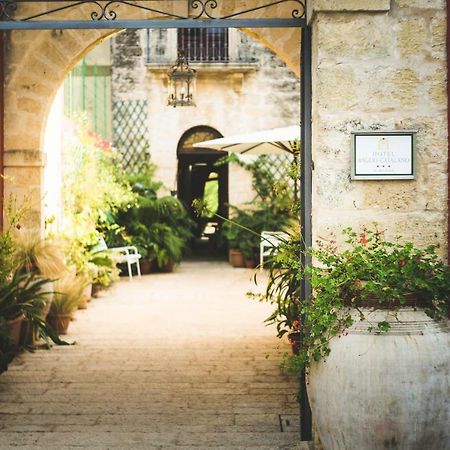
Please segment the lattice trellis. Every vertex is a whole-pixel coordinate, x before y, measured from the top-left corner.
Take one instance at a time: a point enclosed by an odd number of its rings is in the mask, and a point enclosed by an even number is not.
[[[123,166],[125,170],[137,173],[149,162],[149,148],[147,123],[148,111],[148,107],[147,100],[122,100],[113,102],[113,116],[112,120],[113,126],[113,144],[120,152]]]
[[[289,177],[293,161],[293,156],[286,153],[286,155],[282,154],[265,155],[262,159],[260,157],[261,167],[271,173],[274,177],[276,181],[282,180],[289,183],[289,185],[293,188],[295,183],[293,179]]]

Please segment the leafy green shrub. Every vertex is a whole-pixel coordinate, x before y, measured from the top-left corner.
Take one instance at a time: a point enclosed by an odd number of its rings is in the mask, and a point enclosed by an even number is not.
[[[168,264],[180,261],[188,242],[192,237],[193,222],[188,216],[186,209],[179,200],[171,196],[158,197],[157,190],[161,185],[153,180],[155,167],[151,164],[145,174],[129,176],[129,181],[132,186],[133,191],[137,196],[135,205],[117,212],[115,219],[118,225],[124,229],[124,235],[108,241],[108,246],[135,245],[138,249],[143,258],[155,261],[157,266],[161,268]]]

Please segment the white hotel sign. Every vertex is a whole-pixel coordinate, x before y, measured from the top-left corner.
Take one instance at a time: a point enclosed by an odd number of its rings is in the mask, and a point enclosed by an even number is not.
[[[415,175],[415,131],[395,131],[383,132],[363,131],[363,132],[352,132],[352,179],[359,180],[406,179],[414,179]]]

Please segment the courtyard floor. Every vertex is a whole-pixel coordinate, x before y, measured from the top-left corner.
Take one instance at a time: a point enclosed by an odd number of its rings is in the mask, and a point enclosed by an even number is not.
[[[76,345],[22,353],[0,377],[0,448],[47,449],[83,448],[92,449],[158,449],[181,448],[206,449],[306,449],[298,441],[298,405],[296,401],[297,383],[295,377],[282,376],[279,371],[280,353],[289,350],[287,345],[276,338],[274,329],[262,323],[273,307],[247,298],[245,293],[255,287],[251,280],[254,271],[234,268],[223,262],[185,262],[172,274],[152,274],[130,282],[122,280],[100,298],[92,300],[87,310],[79,311],[69,330],[68,341],[76,341]]]

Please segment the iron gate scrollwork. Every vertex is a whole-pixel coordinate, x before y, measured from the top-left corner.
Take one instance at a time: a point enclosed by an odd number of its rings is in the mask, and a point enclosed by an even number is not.
[[[226,15],[214,15],[216,11],[220,10],[220,2],[226,0],[189,0],[191,15],[181,15],[174,12],[151,7],[148,0],[68,0],[45,2],[41,0],[0,0],[0,12],[1,22],[34,22],[38,19],[47,19],[47,17],[60,12],[76,9],[90,4],[94,9],[90,12],[90,20],[95,21],[116,21],[118,17],[116,8],[121,5],[148,13],[152,13],[163,19],[194,20],[205,19],[215,20],[236,19],[254,12],[269,9],[284,4],[292,4],[292,9],[289,16],[283,19],[304,19],[306,15],[306,0],[280,0],[268,2],[261,5],[245,9]],[[40,4],[45,5],[50,3],[54,6],[39,12],[21,17],[17,17],[19,6]]]

